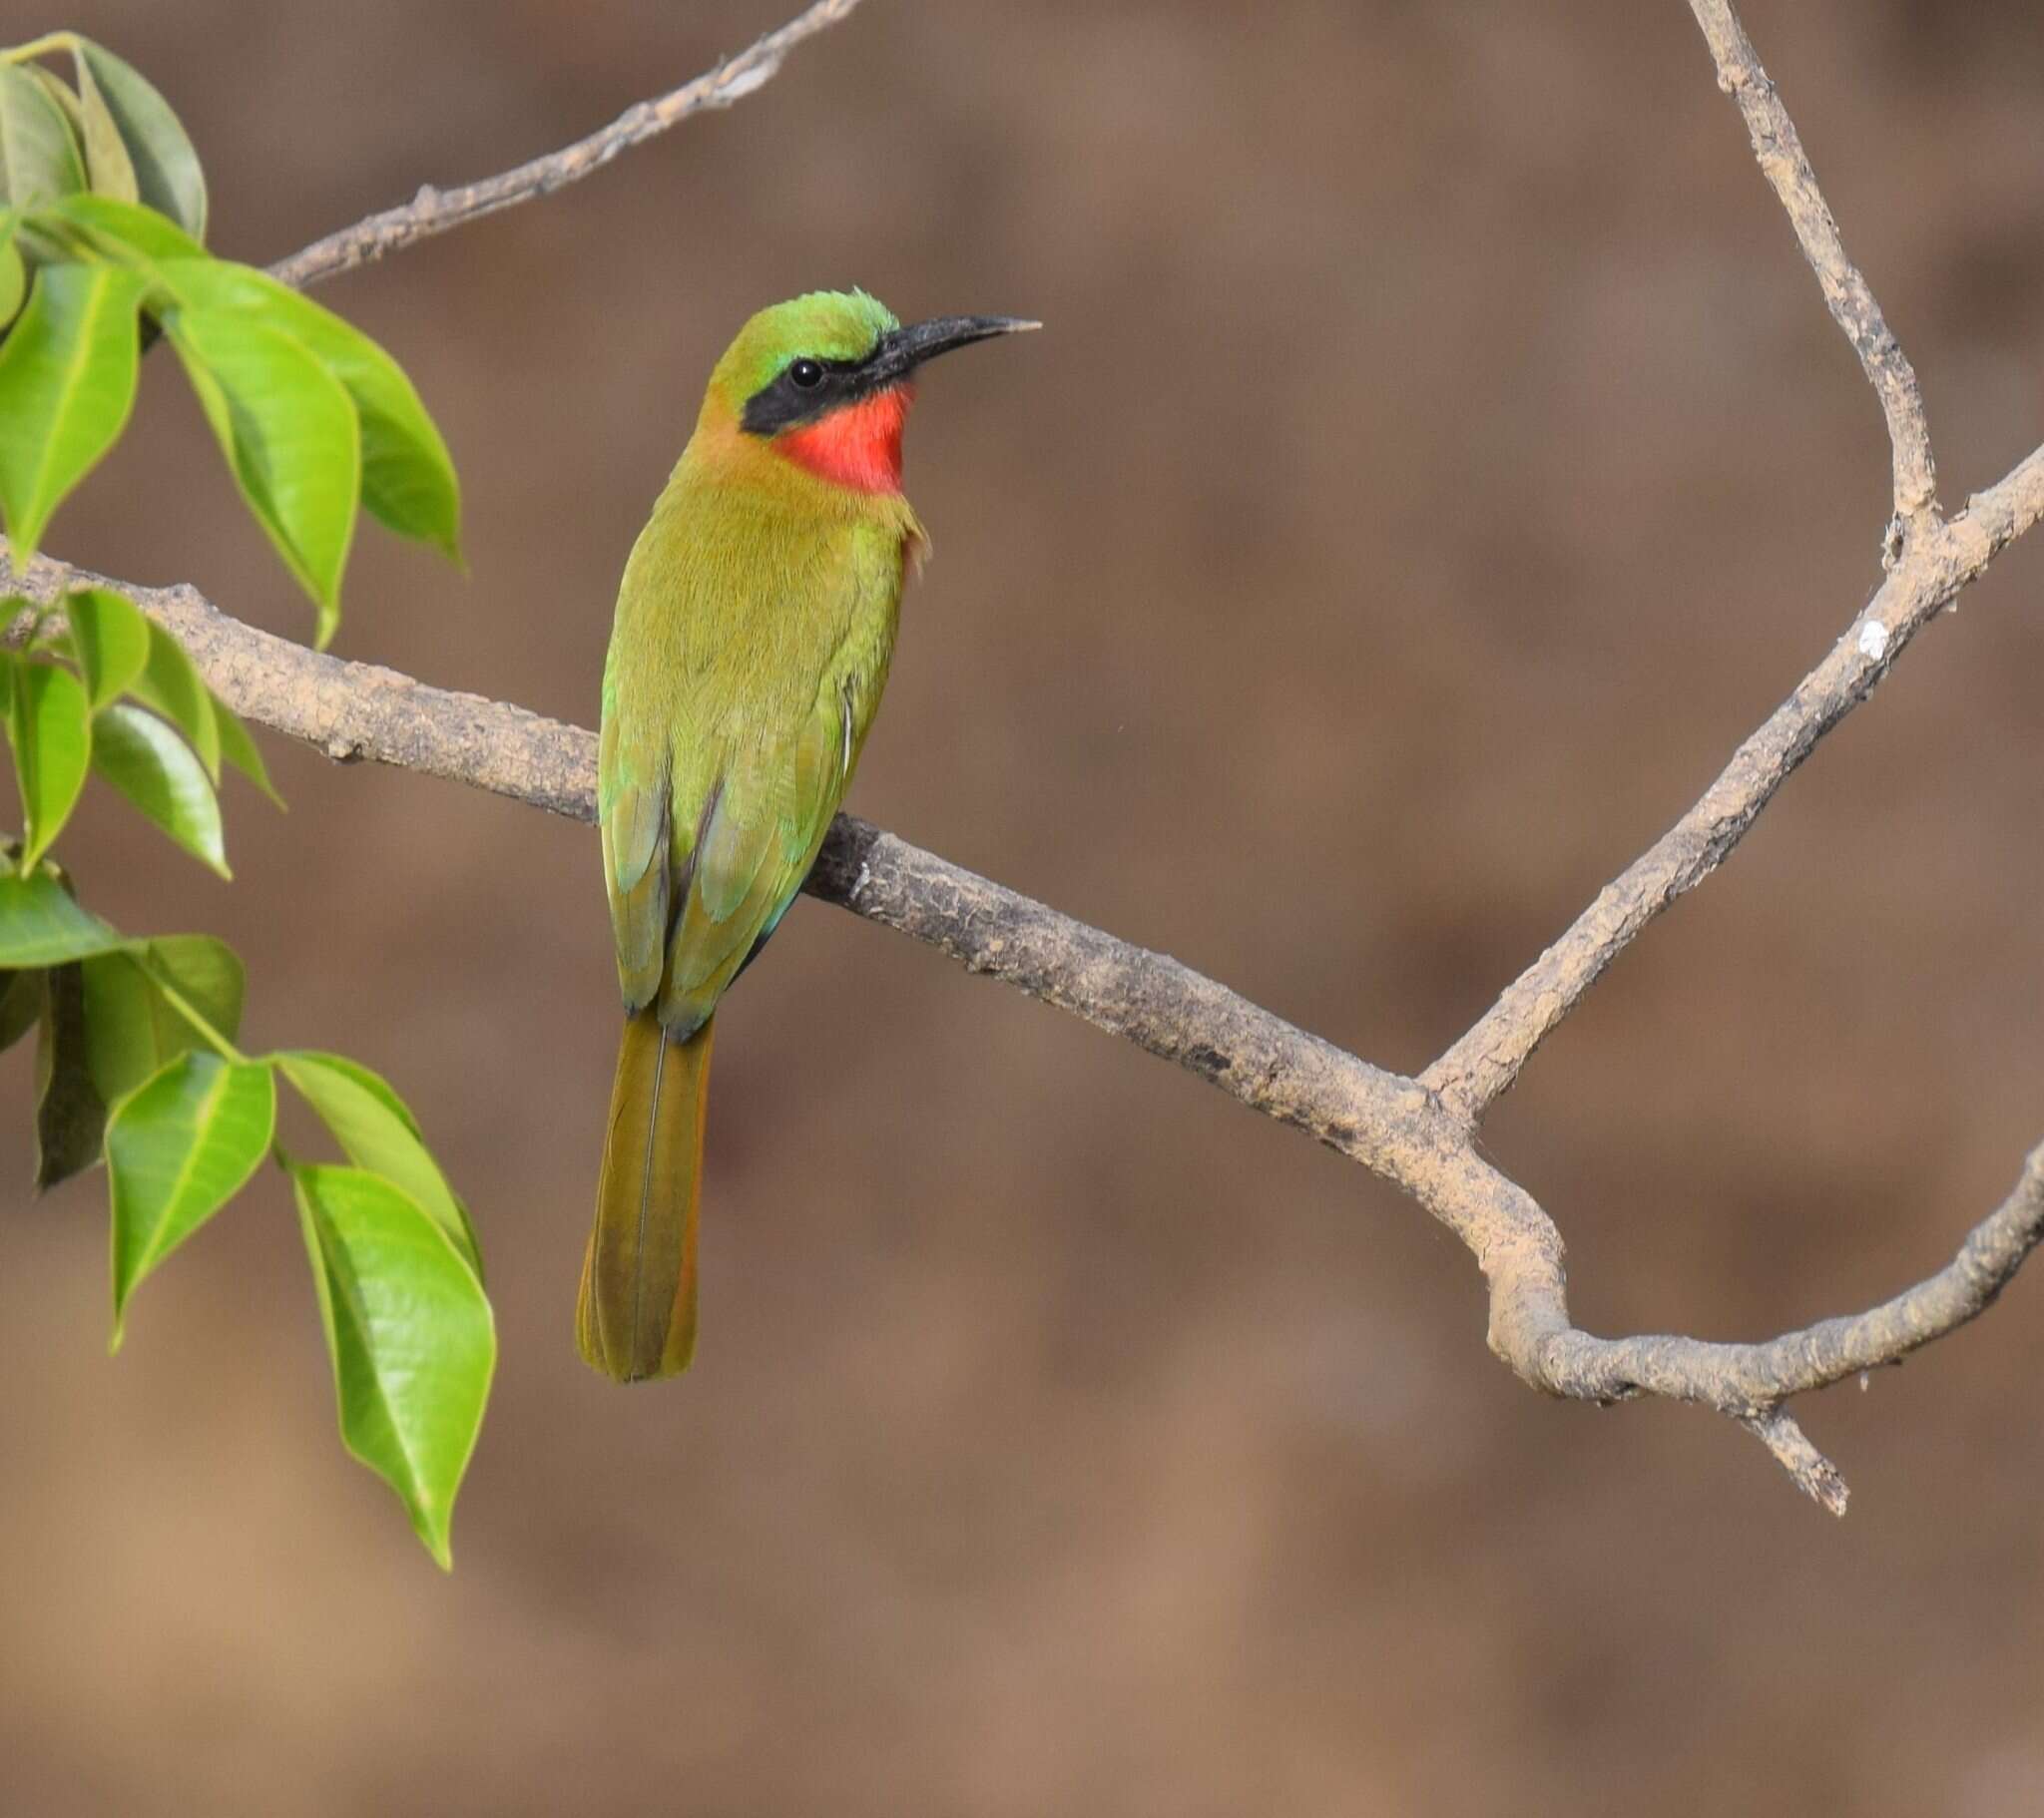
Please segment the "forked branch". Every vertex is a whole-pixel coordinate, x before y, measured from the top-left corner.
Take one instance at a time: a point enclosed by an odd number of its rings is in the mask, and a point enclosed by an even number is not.
[[[1708,1406],[1749,1429],[1811,1497],[1842,1514],[1846,1486],[1785,1409],[1789,1398],[1898,1359],[1983,1312],[2044,1234],[2044,1145],[2031,1153],[2007,1199],[1971,1230],[1948,1266],[1878,1306],[1749,1345],[1679,1336],[1594,1337],[1570,1322],[1560,1231],[1538,1202],[1479,1152],[1476,1126],[1544,1039],[1659,912],[1722,865],[1793,769],[1879,682],[1919,630],[2044,514],[2044,447],[1946,522],[1935,511],[1933,461],[1915,376],[1842,244],[1793,126],[1728,4],[1691,0],[1725,89],[1737,100],[1766,173],[1884,410],[1893,456],[1894,496],[1883,586],[1788,697],[1741,747],[1701,800],[1608,887],[1461,1038],[1416,1079],[1379,1069],[1287,1023],[1168,957],[1137,948],[853,818],[839,816],[805,888],[1190,1070],[1257,1111],[1304,1131],[1411,1195],[1469,1247],[1488,1280],[1490,1346],[1526,1383],[1554,1395],[1605,1403],[1649,1394]],[[231,619],[187,588],[151,589],[110,582],[177,635],[230,705],[340,760],[369,759],[450,778],[586,821],[594,815],[594,736],[510,704],[441,690],[391,672],[318,654]],[[300,283],[575,180],[668,123],[757,87],[788,46],[849,11],[856,0],[824,0],[750,52],[560,155],[332,234],[275,268]],[[69,573],[45,562],[13,581],[40,602],[58,596]]]

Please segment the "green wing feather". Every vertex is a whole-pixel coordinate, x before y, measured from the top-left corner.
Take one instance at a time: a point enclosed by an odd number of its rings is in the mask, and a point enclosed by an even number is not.
[[[699,1027],[797,894],[854,770],[891,659],[901,582],[902,538],[896,530],[852,522],[692,525],[687,493],[663,501],[627,570],[606,683],[598,797],[621,985],[630,1008],[656,1001],[661,1024],[679,1038]],[[756,551],[747,561],[710,562],[709,547]],[[680,560],[695,530],[695,560]]]
[[[646,763],[643,751],[634,765],[620,752],[621,720],[607,709],[599,745],[600,823],[621,990],[628,1008],[635,1010],[651,1002],[659,990],[666,934],[669,875],[666,857],[669,796],[664,765]]]
[[[851,776],[871,712],[855,719],[856,705],[877,695],[877,687],[847,685],[847,666],[860,654],[839,649],[819,680],[809,714],[781,740],[733,754],[721,771],[699,843],[694,847],[680,910],[669,942],[666,978],[660,1001],[661,1018],[671,1029],[688,1030],[710,1015],[723,992],[781,918],[805,879]]]

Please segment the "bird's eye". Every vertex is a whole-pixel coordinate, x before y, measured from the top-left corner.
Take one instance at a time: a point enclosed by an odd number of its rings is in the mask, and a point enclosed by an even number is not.
[[[787,369],[790,380],[798,388],[805,390],[813,389],[821,384],[824,374],[823,367],[817,360],[805,357],[794,360]]]

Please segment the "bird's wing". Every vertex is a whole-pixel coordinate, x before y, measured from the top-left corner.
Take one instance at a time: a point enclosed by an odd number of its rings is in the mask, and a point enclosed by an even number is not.
[[[621,990],[628,1009],[635,1011],[653,1000],[660,988],[668,922],[669,870],[666,862],[670,797],[665,751],[658,737],[628,735],[628,720],[618,712],[607,688],[599,755],[599,817]]]
[[[673,1030],[693,1028],[713,1011],[721,994],[775,927],[801,886],[849,780],[878,689],[877,679],[861,681],[876,665],[848,639],[825,666],[807,712],[795,723],[726,753],[690,853],[673,877],[677,903],[661,996],[661,1019]]]
[[[710,1016],[724,990],[773,928],[798,890],[849,781],[891,658],[902,574],[903,527],[826,520],[795,526],[776,518],[748,544],[729,524],[730,500],[711,515],[698,497],[670,491],[627,567],[607,671],[599,758],[599,805],[620,977],[628,1007],[656,1001],[663,1026],[684,1038]]]

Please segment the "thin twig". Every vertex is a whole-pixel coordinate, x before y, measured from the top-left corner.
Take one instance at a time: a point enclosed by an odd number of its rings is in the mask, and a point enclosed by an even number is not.
[[[1906,535],[1915,535],[1935,511],[1935,467],[1918,380],[1861,274],[1846,255],[1834,218],[1819,189],[1796,130],[1728,0],[1689,0],[1717,66],[1720,87],[1736,101],[1748,127],[1755,157],[1786,211],[1800,247],[1817,278],[1830,314],[1850,341],[1883,412],[1891,445],[1893,531],[1886,547],[1896,556]]]
[[[850,15],[860,0],[817,0],[797,17],[678,89],[630,108],[607,127],[567,147],[493,177],[444,191],[423,187],[411,203],[376,214],[316,241],[270,267],[271,276],[300,288],[481,217],[552,192],[587,177],[629,149],[663,133],[698,112],[731,106],[774,77],[788,51]]]

